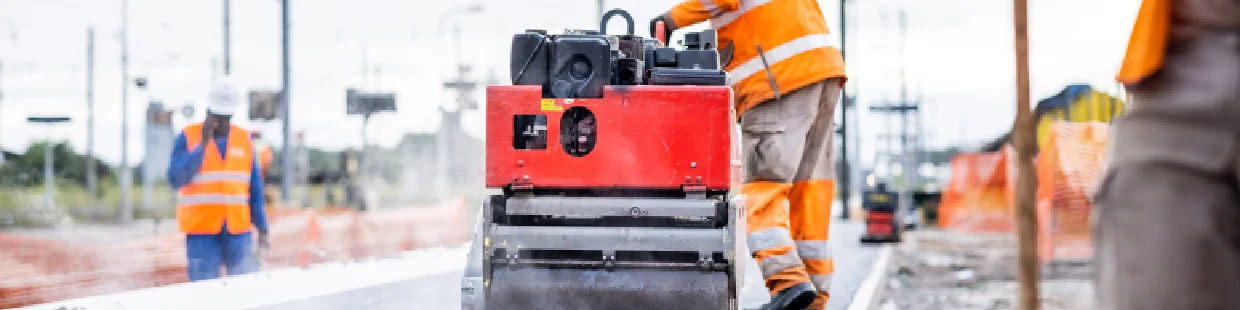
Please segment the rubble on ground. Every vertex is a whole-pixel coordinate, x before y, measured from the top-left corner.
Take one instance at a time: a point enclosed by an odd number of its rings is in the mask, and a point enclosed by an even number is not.
[[[924,309],[970,309],[989,310],[1018,309],[1019,286],[1016,281],[1017,249],[1014,235],[1003,233],[965,233],[933,230],[907,232],[902,243],[895,245],[885,279],[885,287],[880,296],[879,309],[919,310]],[[1087,261],[1053,261],[1044,265],[1042,269],[1041,294],[1042,310],[1082,310],[1093,309],[1092,263]]]

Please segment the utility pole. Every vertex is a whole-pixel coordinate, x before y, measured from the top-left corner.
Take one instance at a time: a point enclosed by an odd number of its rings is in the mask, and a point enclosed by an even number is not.
[[[87,159],[86,168],[87,190],[90,202],[93,203],[98,196],[97,185],[97,172],[94,148],[94,97],[94,45],[95,33],[93,27],[89,27],[87,33],[86,83],[86,106],[87,110],[86,146]]]
[[[1020,285],[1020,310],[1036,310],[1039,306],[1039,274],[1036,250],[1037,239],[1036,228],[1036,215],[1034,207],[1034,196],[1038,180],[1034,173],[1033,156],[1036,138],[1035,129],[1036,124],[1030,108],[1030,93],[1029,56],[1027,0],[1014,0],[1014,29],[1017,92],[1015,123],[1013,127],[1013,135],[1016,149],[1017,173],[1015,198],[1018,227],[1017,232],[1019,249],[1017,277]]]
[[[437,136],[437,155],[440,163],[436,166],[440,190],[445,190],[450,186],[460,186],[465,179],[460,175],[468,169],[461,163],[474,163],[470,159],[473,154],[461,150],[468,150],[462,144],[468,142],[454,139],[462,134],[461,114],[467,110],[476,109],[477,105],[471,95],[480,83],[468,77],[472,67],[466,63],[464,58],[458,56],[456,60],[456,79],[444,83],[444,88],[455,92],[457,104],[456,110],[451,112],[445,110],[441,112],[444,118],[441,122],[440,132]],[[459,24],[453,27],[453,43],[454,55],[460,55],[461,47],[460,35],[461,29]],[[448,145],[451,142],[460,142],[461,144]]]
[[[129,59],[127,46],[128,12],[128,0],[121,0],[122,7],[121,28],[121,69],[122,73],[121,106],[121,112],[122,116],[121,125],[121,157],[119,166],[120,176],[120,198],[121,202],[119,218],[120,222],[126,223],[132,220],[132,213],[133,209],[131,193],[132,183],[131,171],[129,170],[128,157],[129,139],[128,130],[128,88],[129,78],[128,71]]]
[[[230,17],[231,13],[230,4],[231,0],[223,0],[223,30],[222,28],[223,36],[223,71],[225,76],[231,75],[231,60],[230,39],[231,35],[230,28]]]
[[[841,137],[841,149],[840,153],[841,165],[837,178],[840,182],[837,186],[840,190],[840,198],[842,203],[841,218],[846,219],[850,218],[849,205],[852,190],[851,173],[849,159],[848,146],[850,141],[849,132],[849,109],[851,105],[855,105],[855,99],[849,99],[846,88],[842,88],[840,101],[841,121],[839,133]],[[841,54],[841,58],[845,58],[846,48],[846,0],[840,0],[839,5],[839,12],[840,16],[839,25],[840,45],[839,50]]]
[[[282,48],[282,78],[281,107],[283,107],[282,124],[282,134],[283,146],[281,154],[281,196],[282,200],[287,201],[291,199],[291,192],[293,180],[292,173],[294,171],[293,162],[293,154],[288,150],[292,150],[290,120],[291,112],[291,99],[290,84],[291,80],[290,71],[290,35],[289,4],[290,0],[281,0]]]
[[[363,91],[367,91],[368,85],[369,66],[368,61],[368,44],[363,42],[361,52],[361,85],[359,85],[359,90]]]
[[[361,142],[360,155],[358,159],[358,177],[364,182],[368,174],[369,154],[367,129],[371,115],[370,110],[362,114],[361,134],[362,140]],[[368,44],[363,43],[362,47],[361,64],[361,84],[358,88],[364,92],[368,89],[368,77],[370,73],[368,58]]]
[[[901,154],[903,186],[901,186],[899,197],[899,208],[901,212],[896,216],[906,216],[913,208],[913,198],[916,168],[914,163],[916,150],[910,147],[909,139],[910,135],[909,128],[909,113],[900,113],[901,128],[899,137]],[[899,13],[900,55],[900,75],[901,83],[900,100],[902,104],[911,105],[908,99],[906,70],[907,66],[906,47],[906,11],[902,8]]]
[[[0,103],[2,103],[4,95],[3,92],[3,61],[4,60],[0,59]],[[3,150],[3,145],[4,144],[0,143],[0,164],[4,164],[4,158],[2,150]],[[0,124],[0,128],[3,128],[2,124]],[[4,115],[1,112],[0,115]],[[0,119],[4,119],[1,116]],[[2,137],[2,134],[0,134],[0,137]]]

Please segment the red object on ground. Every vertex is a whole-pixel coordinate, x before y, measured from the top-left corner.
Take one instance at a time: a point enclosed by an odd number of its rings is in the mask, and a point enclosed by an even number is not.
[[[731,178],[730,131],[734,123],[730,115],[732,100],[727,86],[640,86],[608,86],[603,99],[542,99],[541,86],[488,86],[487,94],[486,186],[492,188],[512,186],[529,186],[535,188],[581,188],[678,189],[684,186],[703,186],[710,190],[728,190]],[[567,142],[580,138],[561,134],[561,123],[572,124],[570,115],[578,115],[584,107],[593,117],[594,146],[585,156],[574,156],[565,151]],[[537,143],[514,143],[540,134],[545,136],[545,147]]]

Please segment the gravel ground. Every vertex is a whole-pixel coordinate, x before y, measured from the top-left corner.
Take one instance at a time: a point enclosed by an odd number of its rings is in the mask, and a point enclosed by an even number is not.
[[[982,310],[1017,309],[1019,289],[1015,274],[1017,258],[1015,238],[1012,234],[959,233],[934,230],[910,231],[905,236],[905,241],[896,247],[887,271],[886,286],[879,298],[882,310],[895,309],[977,309]],[[1053,262],[1043,267],[1041,287],[1042,310],[1081,310],[1094,309],[1090,261]]]

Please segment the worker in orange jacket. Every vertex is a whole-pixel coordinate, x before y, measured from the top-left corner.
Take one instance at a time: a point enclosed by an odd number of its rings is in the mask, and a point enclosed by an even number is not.
[[[831,155],[834,111],[846,78],[844,65],[837,38],[829,30],[816,0],[686,0],[651,21],[652,37],[659,21],[666,23],[666,38],[674,30],[708,20],[717,33],[721,62],[729,75],[742,132],[744,183],[740,191],[745,196],[748,228],[747,243],[772,294],[772,301],[766,307],[770,309],[823,309],[829,297],[830,280],[834,267],[828,240],[834,189],[834,169]]]
[[[1143,0],[1118,78],[1133,95],[1129,112],[1114,123],[1108,168],[1095,197],[1096,281],[1099,309],[1235,309],[1240,303],[1240,0]]]
[[[177,192],[176,214],[181,232],[185,233],[188,278],[192,281],[219,278],[222,266],[232,275],[254,272],[260,267],[254,251],[254,237],[251,231],[258,230],[258,247],[266,248],[268,243],[266,214],[264,207],[263,184],[253,146],[247,131],[229,122],[239,103],[239,95],[231,83],[224,79],[212,86],[205,122],[187,126],[176,140],[167,174],[170,184]]]

